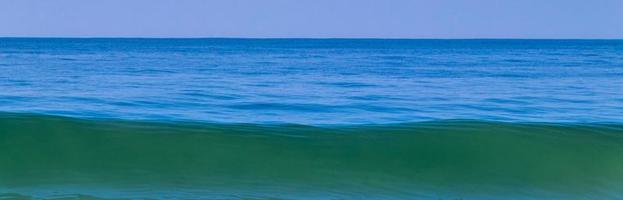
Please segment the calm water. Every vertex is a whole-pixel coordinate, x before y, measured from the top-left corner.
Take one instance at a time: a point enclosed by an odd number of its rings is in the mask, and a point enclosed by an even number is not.
[[[623,199],[623,40],[327,40],[283,39],[257,40],[235,39],[16,39],[0,38],[0,199],[28,198],[43,199]]]
[[[216,122],[326,124],[378,124],[450,119],[474,119],[504,121],[566,122],[623,122],[623,40],[287,40],[195,39],[182,40],[118,39],[0,39],[0,111],[35,113],[94,118],[201,121]]]

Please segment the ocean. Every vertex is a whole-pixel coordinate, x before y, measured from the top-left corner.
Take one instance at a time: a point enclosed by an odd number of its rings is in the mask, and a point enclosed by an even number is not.
[[[26,198],[43,199],[623,199],[623,40],[502,40],[310,39],[167,39],[58,38],[0,38],[0,199]]]

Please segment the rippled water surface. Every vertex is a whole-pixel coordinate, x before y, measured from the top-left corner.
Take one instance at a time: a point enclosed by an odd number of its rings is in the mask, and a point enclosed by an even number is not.
[[[443,119],[478,119],[503,121],[574,122],[623,122],[623,40],[386,40],[224,39],[0,39],[0,111],[38,113],[94,118],[112,118],[158,120],[182,120],[219,122],[324,124],[353,124],[410,122]]]
[[[356,40],[254,39],[31,39],[2,38],[0,42],[0,199],[419,199],[623,199],[623,40]]]

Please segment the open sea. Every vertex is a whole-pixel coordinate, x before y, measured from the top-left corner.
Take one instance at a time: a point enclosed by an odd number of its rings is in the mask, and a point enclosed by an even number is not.
[[[0,38],[0,199],[429,199],[623,199],[623,40],[396,40],[374,39],[104,39]]]

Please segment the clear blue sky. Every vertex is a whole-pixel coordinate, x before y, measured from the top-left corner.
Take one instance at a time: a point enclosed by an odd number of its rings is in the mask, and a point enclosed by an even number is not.
[[[287,37],[342,38],[346,37],[369,38],[623,38],[623,0],[0,0],[0,36],[78,37]]]

